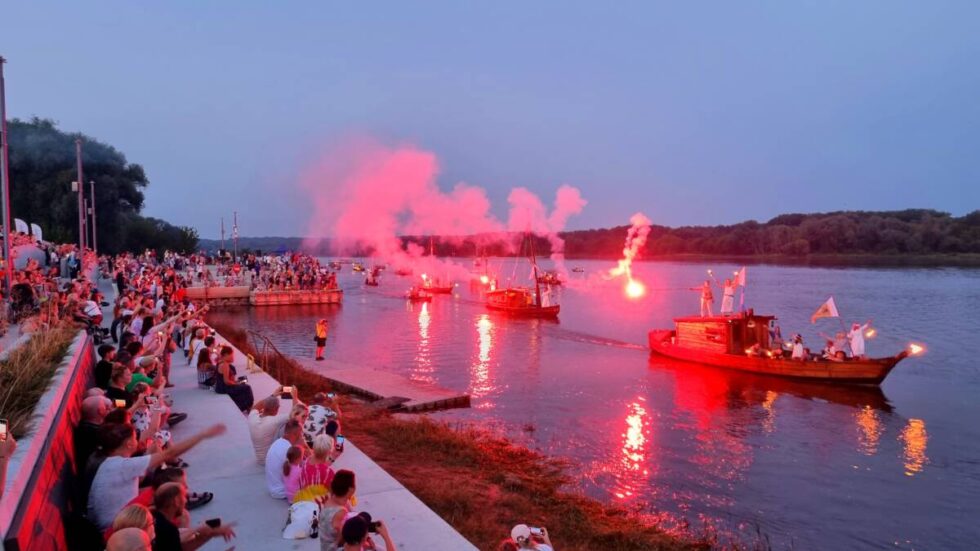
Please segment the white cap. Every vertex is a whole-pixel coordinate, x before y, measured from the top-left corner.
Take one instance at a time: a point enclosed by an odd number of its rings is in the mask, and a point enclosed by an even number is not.
[[[521,543],[522,541],[526,541],[530,538],[531,534],[530,528],[525,524],[518,524],[512,529],[511,534],[511,538],[516,542]]]

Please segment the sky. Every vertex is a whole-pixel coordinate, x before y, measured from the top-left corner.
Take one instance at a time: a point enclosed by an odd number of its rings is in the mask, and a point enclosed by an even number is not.
[[[197,228],[202,237],[218,237],[219,219],[237,211],[242,236],[305,235],[312,209],[297,181],[304,168],[339,143],[365,137],[391,145],[407,144],[437,155],[440,187],[447,190],[460,181],[486,188],[498,214],[505,215],[508,190],[523,185],[549,200],[561,183],[577,186],[589,205],[568,223],[571,229],[625,225],[636,210],[662,225],[717,225],[796,212],[933,208],[959,215],[980,208],[980,2],[846,1],[639,2],[393,1],[360,2],[38,1],[0,4],[0,55],[5,55],[8,117],[51,117],[65,131],[81,131],[115,146],[148,172],[145,214]]]

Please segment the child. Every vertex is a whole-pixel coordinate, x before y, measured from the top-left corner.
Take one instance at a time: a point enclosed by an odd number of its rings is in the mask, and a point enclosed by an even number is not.
[[[302,459],[303,455],[302,449],[296,446],[291,446],[287,452],[286,461],[283,465],[284,484],[286,489],[287,499],[291,504],[294,496],[299,489],[300,485],[300,477],[303,471]]]

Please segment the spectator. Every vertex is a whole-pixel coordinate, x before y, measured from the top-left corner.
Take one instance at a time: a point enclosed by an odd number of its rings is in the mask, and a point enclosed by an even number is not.
[[[205,439],[215,437],[225,432],[226,427],[220,424],[216,424],[186,440],[172,443],[168,449],[148,455],[132,457],[138,446],[135,429],[129,424],[102,426],[104,461],[99,465],[93,478],[88,497],[88,519],[102,530],[108,528],[118,511],[138,495],[138,482],[149,471],[191,449]]]
[[[106,540],[111,539],[112,534],[126,528],[137,528],[146,532],[151,542],[155,538],[154,521],[151,512],[146,506],[138,504],[130,504],[123,508],[115,517],[110,528],[106,533]]]
[[[286,496],[287,502],[293,503],[295,495],[300,488],[300,478],[303,472],[304,467],[303,462],[303,452],[302,448],[295,446],[291,446],[287,453],[286,461],[283,466],[284,485],[286,490]]]
[[[2,498],[4,492],[6,475],[9,460],[16,450],[16,442],[12,434],[10,434],[9,429],[4,438],[0,442],[0,498]]]
[[[111,374],[108,387],[106,390],[106,397],[114,401],[121,400],[125,401],[125,407],[128,408],[133,405],[132,395],[127,391],[127,387],[132,380],[132,372],[125,365],[119,364],[114,364]]]
[[[128,527],[113,533],[107,543],[106,551],[151,551],[151,540],[147,532],[141,529],[132,527]]]
[[[217,371],[216,366],[213,364],[209,348],[206,347],[199,350],[196,364],[199,387],[203,389],[211,389],[215,386]]]
[[[252,390],[248,383],[237,380],[237,371],[233,364],[234,358],[233,349],[229,346],[223,346],[220,351],[218,369],[218,374],[215,389],[216,393],[229,395],[242,413],[247,415],[254,403],[254,398]],[[283,449],[283,459],[286,453]]]
[[[330,484],[330,494],[325,500],[321,500],[322,504],[319,518],[320,522],[319,534],[321,551],[335,551],[342,542],[341,537],[341,532],[345,519],[351,508],[351,500],[356,492],[355,475],[351,470],[342,469],[335,474]]]
[[[328,494],[329,486],[335,474],[331,466],[339,453],[335,449],[333,437],[323,434],[317,436],[314,443],[312,456],[303,468],[299,480],[299,491],[295,494],[294,501],[315,501]]]
[[[264,466],[266,455],[272,443],[276,440],[276,436],[289,418],[290,410],[280,407],[280,401],[278,397],[284,388],[280,386],[274,393],[257,404],[255,408],[250,411],[248,417],[248,423],[251,439],[258,463]],[[293,386],[291,394],[294,402],[298,402],[298,390]]]
[[[113,361],[116,356],[115,348],[111,345],[107,344],[99,345],[98,352],[101,359],[94,368],[95,383],[98,388],[107,389],[109,384],[109,380],[111,376]]]
[[[199,548],[215,537],[222,537],[226,542],[235,537],[234,523],[213,527],[203,523],[190,531],[183,539],[178,526],[187,515],[185,507],[187,500],[186,489],[178,483],[166,483],[156,490],[154,497],[154,509],[153,514],[156,530],[156,538],[153,543],[153,551],[192,551]]]
[[[307,419],[304,425],[304,435],[308,444],[312,445],[313,439],[319,434],[323,434],[328,421],[340,418],[340,408],[336,395],[319,392],[314,395],[310,406]]]
[[[293,419],[286,423],[283,438],[279,438],[271,444],[265,458],[265,466],[267,489],[272,497],[278,499],[286,499],[285,483],[283,473],[283,465],[286,461],[289,448],[292,446],[305,447],[301,425]]]
[[[370,515],[366,512],[362,512],[346,520],[341,531],[344,551],[360,551],[366,549],[376,549],[368,533],[374,531],[384,539],[386,549],[396,549],[385,524],[381,521],[373,522]]]
[[[535,532],[525,524],[518,524],[511,530],[511,539],[518,545],[518,549],[530,549],[540,551],[553,551],[553,547],[550,541],[547,529],[542,527]]]
[[[82,413],[82,419],[74,431],[74,441],[76,465],[77,472],[83,472],[90,456],[97,449],[97,432],[103,423],[105,417],[113,408],[112,400],[103,396],[89,396],[83,399],[81,407]]]

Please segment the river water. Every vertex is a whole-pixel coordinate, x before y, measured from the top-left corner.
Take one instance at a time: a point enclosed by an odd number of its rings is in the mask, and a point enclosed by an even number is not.
[[[550,455],[568,458],[583,492],[697,527],[708,524],[727,537],[750,540],[759,530],[779,549],[977,549],[980,533],[980,269],[836,269],[749,265],[745,306],[777,315],[785,337],[799,331],[813,349],[821,348],[819,333],[840,330],[838,320],[809,321],[810,314],[832,294],[846,322],[872,320],[878,335],[867,344],[871,356],[893,355],[913,341],[927,345],[927,354],[902,361],[880,388],[853,388],[791,382],[776,378],[753,376],[650,357],[645,344],[648,329],[672,327],[671,318],[697,311],[697,286],[711,267],[717,275],[732,273],[738,265],[661,262],[639,263],[635,272],[650,290],[641,300],[626,299],[621,281],[604,282],[596,275],[612,266],[600,261],[572,261],[586,272],[572,275],[575,283],[559,291],[560,322],[509,319],[487,311],[466,281],[461,281],[454,296],[437,296],[431,304],[410,304],[401,297],[412,280],[387,273],[378,288],[363,287],[363,277],[346,268],[340,279],[346,295],[342,306],[264,308],[219,314],[266,335],[285,353],[312,356],[313,323],[319,316],[330,320],[327,357],[392,370],[416,381],[471,393],[473,408],[437,414],[439,418],[479,423]],[[492,259],[491,270],[505,277],[527,278],[528,267],[509,259]]]

